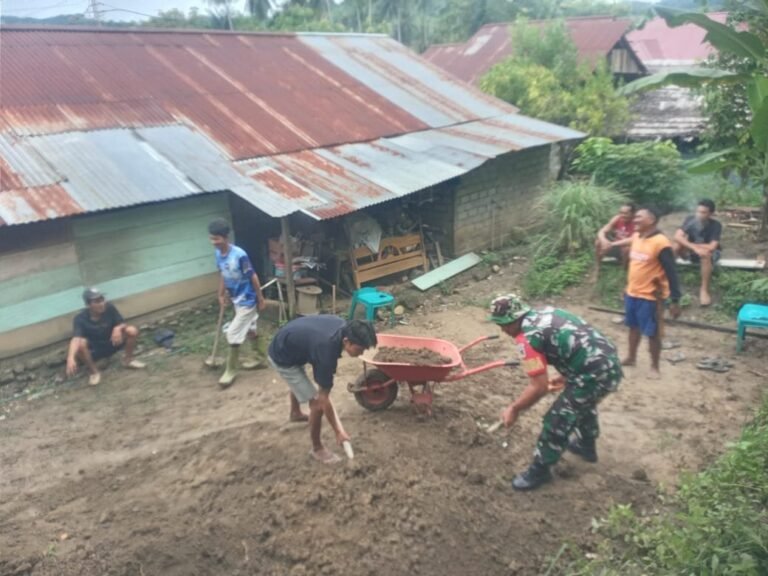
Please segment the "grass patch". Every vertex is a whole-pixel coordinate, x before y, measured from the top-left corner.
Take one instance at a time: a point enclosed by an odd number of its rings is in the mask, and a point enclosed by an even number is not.
[[[583,555],[574,548],[553,567],[552,573],[573,576],[599,575],[610,576],[670,575],[753,576],[768,574],[768,395],[755,418],[743,431],[739,440],[729,446],[728,451],[710,469],[697,474],[684,476],[677,494],[673,496],[666,511],[657,515],[640,515],[628,505],[614,506],[605,519],[593,522],[593,529],[604,538],[590,558],[572,558]]]
[[[562,294],[565,289],[578,284],[584,280],[592,262],[592,256],[588,252],[573,256],[547,256],[535,259],[523,282],[523,290],[527,298],[538,298]]]
[[[731,318],[735,318],[740,307],[745,303],[768,303],[768,277],[754,272],[733,270],[724,270],[720,269],[713,275],[713,285],[716,291],[720,293],[719,301],[717,305],[718,309]]]

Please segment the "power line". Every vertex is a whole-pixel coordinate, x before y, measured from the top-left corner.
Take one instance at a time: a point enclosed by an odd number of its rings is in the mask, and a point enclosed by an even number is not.
[[[109,12],[121,12],[133,14],[142,16],[152,18],[156,17],[156,15],[149,14],[128,9],[119,8],[105,3],[99,2],[102,7],[107,8],[101,10],[102,14]]]
[[[69,0],[64,0],[58,3],[46,6],[41,6],[30,8],[6,9],[0,10],[4,14],[18,14],[22,13],[27,15],[32,18],[34,14],[59,8],[75,6],[82,6],[82,2],[72,2]]]

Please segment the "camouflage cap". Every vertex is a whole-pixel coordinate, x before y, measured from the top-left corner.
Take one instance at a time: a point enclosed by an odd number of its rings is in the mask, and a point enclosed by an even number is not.
[[[493,300],[490,307],[491,315],[488,319],[493,322],[500,325],[511,324],[524,316],[531,310],[529,306],[522,302],[518,296],[513,294],[499,296]]]

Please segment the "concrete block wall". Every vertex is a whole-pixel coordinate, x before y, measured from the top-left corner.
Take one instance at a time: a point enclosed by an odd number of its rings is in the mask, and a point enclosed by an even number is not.
[[[541,190],[552,178],[550,146],[543,146],[506,154],[486,163],[479,168],[460,178],[454,193],[453,252],[458,255],[476,250],[500,246],[514,234],[514,229],[527,225],[530,221],[531,210]]]

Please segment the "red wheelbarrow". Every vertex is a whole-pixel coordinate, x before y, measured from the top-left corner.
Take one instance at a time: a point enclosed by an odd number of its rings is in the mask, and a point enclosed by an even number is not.
[[[505,366],[514,366],[520,363],[516,360],[498,360],[471,368],[466,367],[462,357],[464,351],[482,342],[493,339],[498,339],[499,335],[481,337],[460,348],[448,341],[433,338],[405,336],[389,334],[378,334],[378,345],[395,348],[418,349],[427,349],[450,359],[451,363],[436,365],[417,365],[405,363],[379,362],[373,359],[376,351],[370,351],[363,356],[364,371],[356,381],[348,386],[348,390],[353,393],[357,402],[369,411],[381,411],[387,409],[397,398],[400,384],[407,384],[411,393],[411,401],[420,412],[430,414],[434,387],[436,383],[456,381],[489,370]]]

